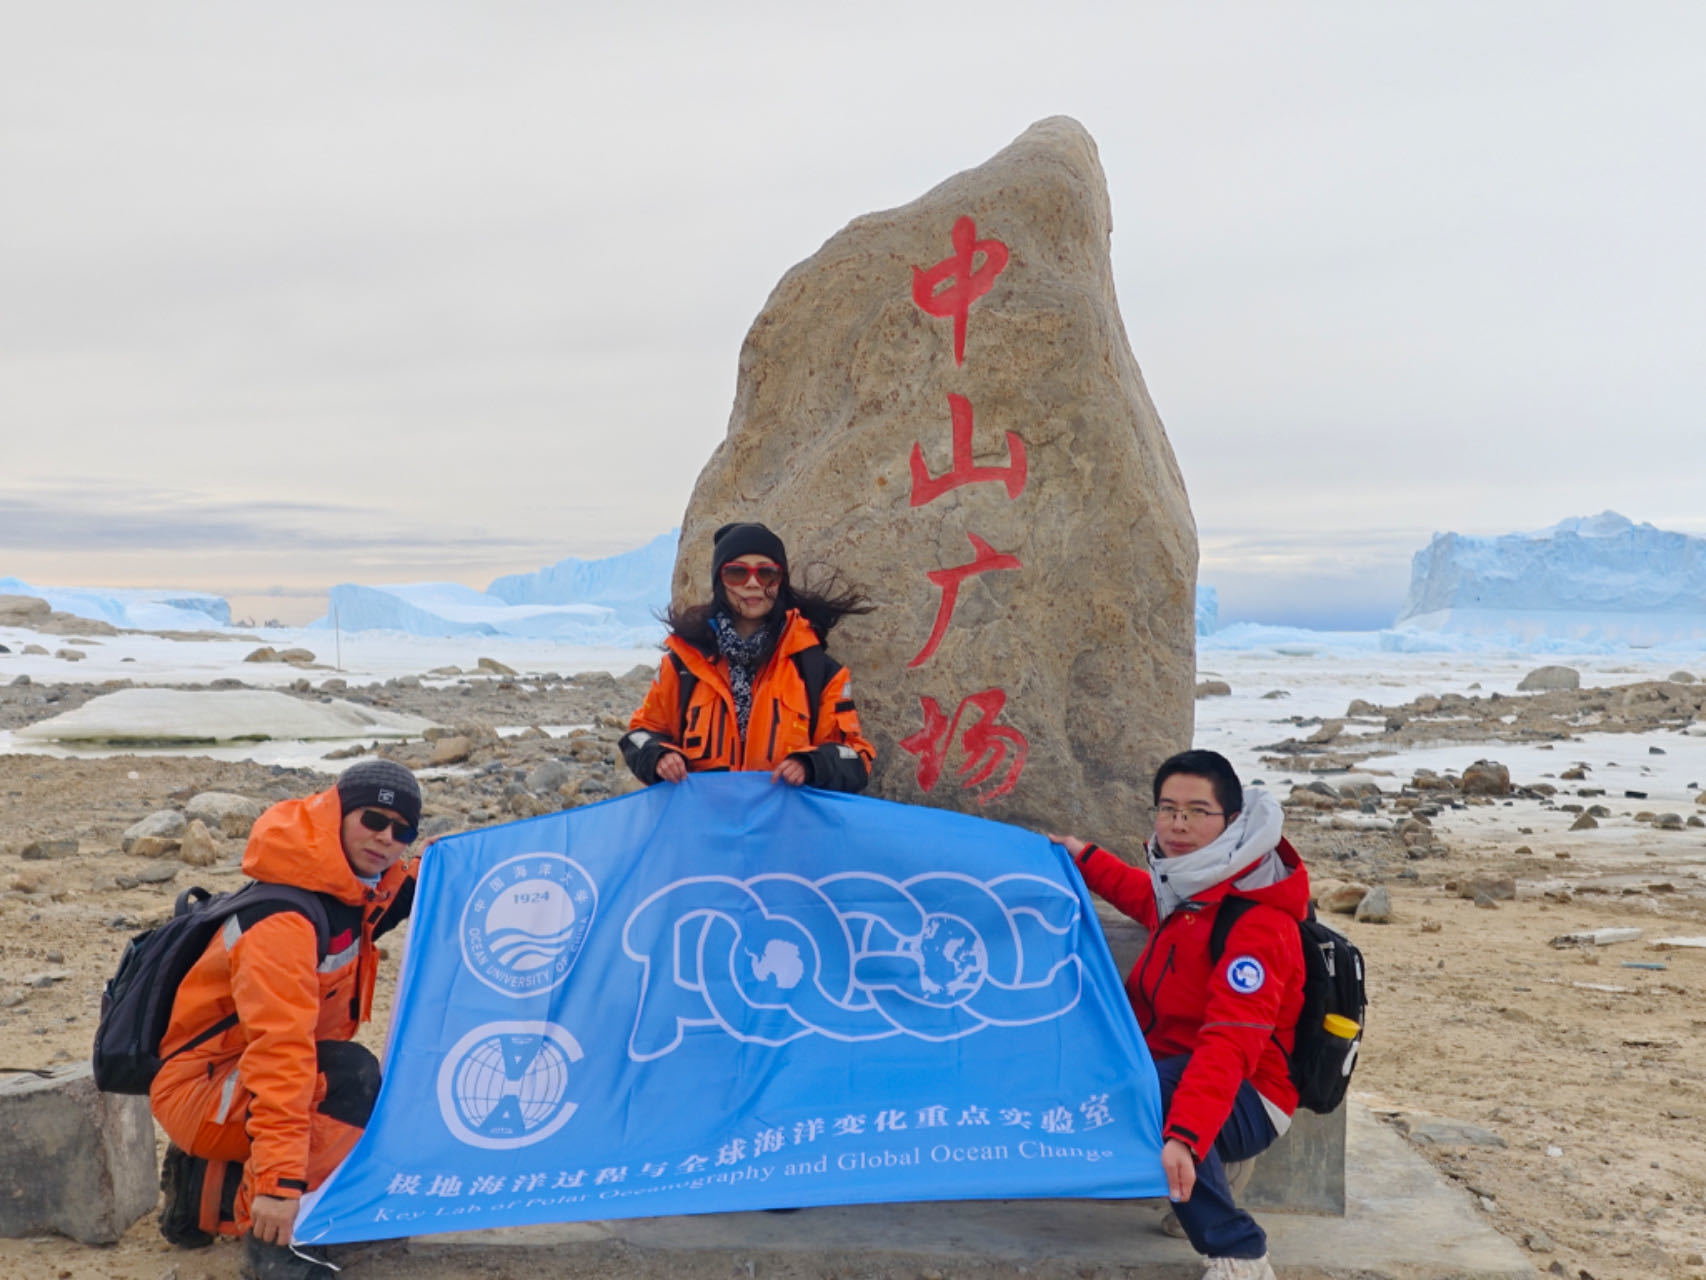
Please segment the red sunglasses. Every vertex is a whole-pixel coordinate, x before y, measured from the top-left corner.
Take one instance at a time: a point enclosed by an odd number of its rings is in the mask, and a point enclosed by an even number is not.
[[[739,587],[755,579],[761,587],[768,588],[779,583],[783,576],[783,567],[771,562],[752,564],[729,562],[722,566],[718,575],[726,587]]]

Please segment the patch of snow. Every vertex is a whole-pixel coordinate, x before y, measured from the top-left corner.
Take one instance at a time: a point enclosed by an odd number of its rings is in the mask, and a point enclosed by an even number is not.
[[[366,707],[340,699],[314,703],[270,690],[186,690],[136,688],[99,696],[75,709],[15,731],[12,736],[16,742],[185,744],[273,740],[339,740],[419,737],[434,723],[421,717]]]

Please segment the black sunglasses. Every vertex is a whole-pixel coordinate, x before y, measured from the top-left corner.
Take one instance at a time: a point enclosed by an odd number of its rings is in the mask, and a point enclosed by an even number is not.
[[[375,809],[363,809],[360,815],[361,824],[370,831],[377,833],[390,829],[395,840],[404,845],[411,844],[418,836],[418,828],[399,818],[394,819]]]

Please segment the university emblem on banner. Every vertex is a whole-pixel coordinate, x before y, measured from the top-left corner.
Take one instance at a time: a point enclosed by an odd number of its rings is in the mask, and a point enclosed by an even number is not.
[[[580,1045],[562,1028],[550,1023],[502,1022],[485,1024],[469,1032],[449,1051],[439,1071],[438,1090],[441,1113],[449,1129],[462,1143],[497,1150],[526,1146],[550,1136],[572,1116],[578,1107],[568,1096],[572,1065],[584,1057]]]
[[[506,995],[526,998],[554,988],[566,978],[583,946],[597,908],[597,887],[581,866],[563,855],[543,852],[520,855],[502,862],[482,879],[462,910],[460,936],[465,963],[485,984]]]

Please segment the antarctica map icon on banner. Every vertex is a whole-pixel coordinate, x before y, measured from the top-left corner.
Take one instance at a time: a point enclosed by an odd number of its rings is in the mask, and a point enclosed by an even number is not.
[[[700,774],[595,805],[443,839],[425,850],[378,1104],[351,1157],[302,1205],[298,1241],[341,1242],[524,1224],[865,1202],[987,1198],[1164,1196],[1157,1081],[1087,893],[1064,850],[1037,834],[966,815],[772,783],[765,773]]]

